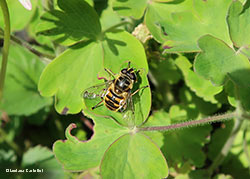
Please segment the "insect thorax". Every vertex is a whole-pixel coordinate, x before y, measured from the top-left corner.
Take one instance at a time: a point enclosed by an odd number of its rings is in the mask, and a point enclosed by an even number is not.
[[[127,75],[122,74],[115,80],[114,85],[114,91],[119,94],[125,92],[130,92],[132,90],[134,82],[134,80],[131,80],[131,79],[127,77]]]

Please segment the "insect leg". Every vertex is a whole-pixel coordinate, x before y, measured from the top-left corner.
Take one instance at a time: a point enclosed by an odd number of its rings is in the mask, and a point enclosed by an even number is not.
[[[141,90],[150,86],[147,85],[145,86],[144,86],[138,89],[131,94],[131,96],[135,95],[137,93]]]
[[[104,68],[105,71],[114,78],[115,78],[115,74],[109,69]]]
[[[99,106],[103,101],[102,99],[101,101],[91,108],[93,110]]]

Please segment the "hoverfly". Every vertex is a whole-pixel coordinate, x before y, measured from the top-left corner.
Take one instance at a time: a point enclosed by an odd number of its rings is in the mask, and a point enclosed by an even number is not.
[[[134,85],[137,81],[137,77],[136,73],[140,72],[139,71],[139,70],[136,71],[135,69],[130,67],[130,62],[128,62],[128,64],[127,68],[123,68],[119,73],[118,75],[114,74],[111,70],[104,68],[104,69],[109,75],[113,77],[113,79],[112,80],[108,80],[102,84],[96,85],[91,87],[87,89],[83,92],[83,98],[88,99],[93,99],[100,98],[100,102],[90,108],[93,110],[98,107],[103,103],[109,110],[117,112],[123,112],[127,110],[128,108],[132,110],[132,113],[134,113],[134,109],[132,101],[132,97],[141,90],[148,87],[148,85],[143,87],[139,88],[133,92],[132,91]]]

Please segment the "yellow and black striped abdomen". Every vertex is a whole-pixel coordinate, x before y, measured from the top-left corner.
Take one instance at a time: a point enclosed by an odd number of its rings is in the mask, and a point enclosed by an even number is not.
[[[104,103],[107,108],[113,111],[117,111],[121,109],[124,105],[126,102],[125,98],[124,97],[124,96],[116,94],[113,90],[111,86],[107,91],[107,92],[104,98]]]

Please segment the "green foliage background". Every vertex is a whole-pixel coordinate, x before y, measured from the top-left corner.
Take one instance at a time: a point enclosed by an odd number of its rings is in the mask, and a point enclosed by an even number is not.
[[[250,0],[235,0],[89,0],[58,0],[32,1],[32,10],[28,11],[16,0],[7,0],[10,13],[12,35],[3,98],[0,102],[0,178],[88,178],[210,178],[250,178],[250,134],[249,130],[250,94]],[[151,86],[133,96],[135,118],[130,117],[128,121],[124,120],[122,114],[110,111],[104,105],[93,111],[89,108],[100,101],[97,100],[84,100],[81,95],[84,90],[92,86],[103,82],[99,77],[111,78],[104,72],[105,67],[117,74],[129,61],[134,68],[140,70],[138,83],[134,87],[133,91],[146,85]],[[216,123],[179,130],[161,131],[139,131],[154,126],[161,127],[192,120],[199,120],[205,117],[234,112],[241,115],[229,121]],[[6,169],[43,169],[43,173],[5,173]],[[4,20],[0,15],[0,47],[2,49]],[[25,17],[20,21],[20,16]]]

